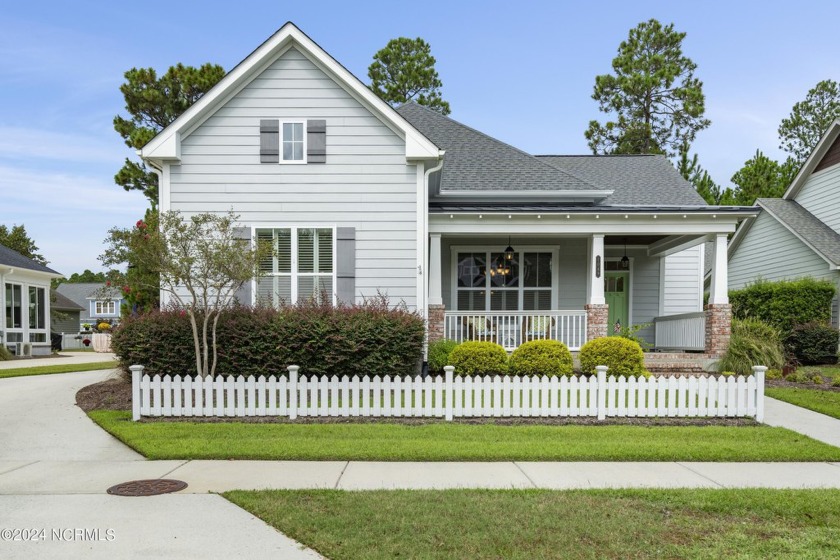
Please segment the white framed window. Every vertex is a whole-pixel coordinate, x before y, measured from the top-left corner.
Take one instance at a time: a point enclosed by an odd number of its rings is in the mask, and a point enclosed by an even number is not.
[[[526,311],[549,310],[554,309],[556,289],[558,282],[557,273],[553,265],[557,260],[557,251],[552,248],[536,247],[515,251],[512,259],[508,261],[503,252],[490,250],[482,247],[468,248],[453,247],[453,281],[454,309],[461,311]]]
[[[22,295],[22,284],[5,283],[5,325],[7,329],[22,329],[23,325],[22,310],[23,312]]]
[[[95,315],[114,315],[116,311],[115,310],[115,301],[95,301]]]
[[[283,305],[306,301],[310,299],[335,303],[335,227],[291,227],[287,228],[256,229],[257,241],[270,243],[273,249],[273,255],[263,260],[260,267],[262,275],[257,282],[256,297],[257,302],[277,307]]]
[[[29,295],[29,314],[28,321],[30,331],[41,331],[45,336],[46,332],[46,312],[45,289],[41,287],[30,286],[28,289]],[[43,340],[36,340],[40,342]]]
[[[280,130],[280,163],[290,164],[302,164],[306,163],[306,126],[305,121],[289,121],[281,123]]]

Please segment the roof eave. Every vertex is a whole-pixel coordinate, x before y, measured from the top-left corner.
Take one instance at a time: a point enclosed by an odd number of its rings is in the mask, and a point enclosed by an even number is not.
[[[829,127],[802,166],[789,187],[783,195],[782,198],[787,200],[794,199],[801,190],[805,183],[828,150],[840,134],[840,119],[836,119]]]

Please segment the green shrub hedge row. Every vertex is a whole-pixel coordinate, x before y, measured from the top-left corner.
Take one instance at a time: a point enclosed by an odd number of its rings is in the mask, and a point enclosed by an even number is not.
[[[509,358],[503,347],[493,342],[479,341],[468,341],[451,348],[452,342],[444,344],[440,341],[432,344],[429,349],[430,371],[436,372],[445,365],[444,353],[448,349],[448,364],[454,366],[456,375],[500,375],[507,374],[521,376],[567,376],[573,374],[573,360],[570,352],[563,342],[551,340],[538,340],[527,342],[519,346]],[[608,374],[619,376],[631,376],[648,375],[644,368],[644,355],[639,343],[620,337],[605,337],[590,341],[581,348],[580,357],[582,374],[593,375],[597,365],[609,366]]]
[[[771,282],[760,280],[740,290],[735,290],[728,292],[734,318],[742,319],[757,319],[779,330],[784,337],[798,325],[815,322],[828,323],[831,317],[831,302],[835,294],[835,286],[829,281],[806,278],[801,280]]]
[[[404,375],[416,372],[422,355],[425,327],[422,317],[405,309],[389,307],[385,300],[373,300],[357,306],[334,306],[310,302],[279,309],[240,307],[224,311],[220,317],[217,332],[218,362],[216,374],[254,376],[285,373],[288,365],[297,364],[304,375]],[[182,310],[168,310],[126,318],[113,332],[111,343],[124,369],[133,364],[143,364],[149,374],[192,374],[196,370],[193,337],[188,316]]]

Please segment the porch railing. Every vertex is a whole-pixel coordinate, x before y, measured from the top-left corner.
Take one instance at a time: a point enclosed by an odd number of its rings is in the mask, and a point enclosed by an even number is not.
[[[472,312],[462,311],[445,313],[445,337],[458,342],[472,340],[497,342],[508,351],[512,351],[525,342],[533,340],[558,340],[567,345],[570,350],[578,350],[586,341],[586,312],[582,310],[553,310],[547,311],[481,312]]]
[[[655,330],[655,347],[663,349],[700,350],[705,350],[705,312],[695,312],[674,315],[664,316],[654,318]]]

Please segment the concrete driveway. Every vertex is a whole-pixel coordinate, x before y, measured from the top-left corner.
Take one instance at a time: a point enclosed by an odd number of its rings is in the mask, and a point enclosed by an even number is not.
[[[320,557],[219,496],[211,494],[174,494],[143,498],[114,497],[105,493],[108,486],[133,479],[163,477],[185,462],[181,461],[147,461],[99,428],[75,404],[75,393],[79,388],[104,379],[114,372],[105,371],[0,379],[0,559],[58,559],[82,557],[95,559],[132,558],[204,559],[255,558],[313,559]]]

